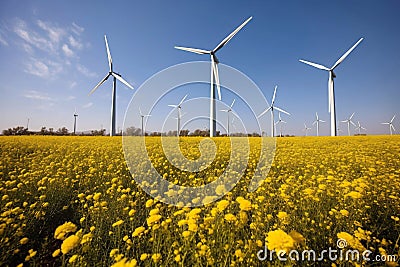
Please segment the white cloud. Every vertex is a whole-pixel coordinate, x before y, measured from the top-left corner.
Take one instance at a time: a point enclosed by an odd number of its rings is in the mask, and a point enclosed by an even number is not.
[[[42,93],[35,90],[27,90],[29,91],[24,91],[26,92],[22,95],[26,98],[37,100],[53,101],[53,99],[46,93]]]
[[[49,77],[50,73],[49,68],[45,63],[39,60],[32,60],[32,61],[26,64],[26,67],[25,72],[34,75],[44,78]]]
[[[73,32],[77,35],[80,35],[82,32],[83,34],[84,28],[80,26],[73,22],[72,25],[72,30],[71,28],[72,32]]]
[[[76,99],[76,97],[74,96],[68,96],[67,99],[68,101]]]
[[[83,105],[82,108],[86,108],[84,109],[89,108],[93,105],[93,102],[89,102],[89,103]]]
[[[72,81],[70,84],[70,88],[72,88],[76,87],[77,83],[76,81]]]
[[[67,57],[71,57],[74,56],[74,52],[71,50],[67,44],[64,44],[62,47],[62,49],[64,53]]]
[[[96,77],[97,75],[97,74],[91,71],[87,68],[84,66],[80,64],[77,64],[77,70],[84,75],[88,77]]]
[[[3,46],[8,46],[8,43],[3,35],[4,35],[3,31],[1,30],[0,30],[0,44],[5,45]]]
[[[82,49],[83,45],[82,43],[81,43],[71,35],[72,36],[69,36],[68,40],[70,44],[73,48],[80,49]]]
[[[37,23],[38,26],[42,29],[47,32],[48,36],[50,39],[54,44],[58,44],[63,36],[65,35],[65,30],[59,27],[55,26],[48,22],[43,22],[45,21],[38,20]]]
[[[16,34],[26,42],[31,45],[41,50],[55,52],[55,48],[53,43],[45,38],[41,36],[37,33],[28,28],[27,24],[22,20],[21,19],[17,19],[13,29]]]

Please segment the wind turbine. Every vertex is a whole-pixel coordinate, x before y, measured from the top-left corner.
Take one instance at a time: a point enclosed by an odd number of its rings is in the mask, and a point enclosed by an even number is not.
[[[208,50],[175,46],[176,49],[178,49],[198,54],[209,54],[211,58],[211,79],[210,86],[211,84],[210,101],[210,137],[216,136],[216,106],[215,91],[215,87],[217,87],[218,99],[221,100],[220,81],[219,83],[218,65],[219,61],[216,56],[215,53],[228,43],[252,18],[251,16],[223,40],[212,50]]]
[[[281,119],[281,114],[279,111],[278,115],[279,119],[275,124],[276,125],[280,124],[280,137],[282,137],[282,123],[286,123],[285,124],[287,123]]]
[[[75,136],[76,132],[76,124],[77,118],[78,116],[77,111],[75,108],[74,115],[74,128],[73,133]]]
[[[299,61],[312,66],[319,69],[324,70],[329,72],[328,87],[328,94],[329,96],[328,101],[329,111],[331,115],[331,136],[336,136],[336,121],[335,104],[334,83],[334,78],[336,78],[336,74],[334,73],[334,69],[348,56],[363,39],[364,38],[360,38],[346,53],[341,56],[331,68],[318,64],[300,59]]]
[[[380,124],[384,124],[389,125],[390,135],[392,135],[392,130],[395,131],[395,129],[393,125],[393,120],[394,120],[396,115],[394,115],[391,120],[390,122],[385,122]]]
[[[282,109],[275,106],[274,107],[274,103],[276,95],[276,91],[278,86],[275,86],[275,87],[270,107],[269,107],[261,113],[258,117],[259,118],[263,115],[269,111],[271,111],[271,137],[273,137],[275,136],[274,117],[274,112],[273,112],[275,109],[288,115],[290,115],[291,114]]]
[[[132,89],[134,88],[127,82],[123,79],[121,75],[113,71],[113,66],[112,59],[109,48],[106,35],[104,37],[106,46],[107,54],[108,58],[109,70],[108,74],[93,88],[89,94],[90,95],[111,76],[113,76],[113,87],[112,94],[111,115],[110,136],[114,136],[115,135],[115,131],[116,119],[115,120],[116,112],[116,81],[117,79],[128,87]]]
[[[178,113],[177,118],[177,135],[179,138],[180,133],[180,129],[181,115],[181,106],[187,97],[187,95],[185,95],[181,100],[178,105],[167,105],[170,107],[176,108]]]
[[[232,108],[235,102],[235,100],[234,98],[230,106],[229,105],[229,109],[224,110],[220,110],[220,111],[225,112],[227,112],[227,136],[230,136],[230,120],[229,122],[230,117],[229,115],[231,111],[232,113]]]
[[[355,113],[353,112],[351,116],[346,120],[340,121],[343,123],[347,123],[348,132],[348,136],[350,136],[350,124],[353,124],[351,125],[356,126],[354,122],[351,120],[353,117]]]
[[[144,130],[144,119],[145,117],[149,117],[152,115],[146,114],[147,115],[142,114],[142,112],[139,106],[139,111],[141,119],[141,135],[143,136],[145,135]]]
[[[361,130],[366,130],[366,128],[362,127],[359,121],[357,122],[358,124],[358,126],[354,129],[359,131],[359,136],[361,134]]]
[[[304,122],[304,127],[303,131],[305,131],[305,136],[307,136],[307,131],[311,129],[312,128],[307,127],[305,123]]]
[[[325,122],[324,120],[320,120],[316,111],[316,119],[313,123],[314,126],[316,123],[316,128],[317,136],[319,136],[319,123],[321,122]]]

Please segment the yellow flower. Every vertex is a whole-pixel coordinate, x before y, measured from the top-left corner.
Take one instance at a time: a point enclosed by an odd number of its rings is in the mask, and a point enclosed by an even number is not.
[[[278,211],[277,217],[281,220],[285,220],[287,217],[288,216],[286,212],[284,212],[280,211],[279,213]]]
[[[30,240],[26,237],[25,237],[20,240],[20,244],[23,245],[25,244]]]
[[[148,254],[147,253],[143,253],[142,255],[141,253],[140,260],[142,261],[146,260],[148,256]]]
[[[153,199],[148,199],[150,200],[147,200],[145,205],[147,209],[148,208],[152,206],[154,202]]]
[[[76,225],[71,222],[67,222],[62,225],[58,226],[55,231],[54,238],[61,240],[64,240],[67,233],[71,233],[76,232],[77,228]]]
[[[113,224],[112,223],[112,227],[115,227],[120,225],[125,222],[122,220],[120,220],[118,221]]]
[[[222,212],[223,211],[228,207],[229,203],[230,202],[226,200],[222,200],[217,203],[217,207],[218,211]]]
[[[182,235],[184,238],[188,238],[191,234],[191,232],[189,231],[184,231],[182,234]]]
[[[304,243],[305,239],[303,235],[298,232],[294,230],[292,230],[289,234],[293,239],[296,243],[300,244]]]
[[[102,194],[100,193],[95,193],[93,197],[94,200],[97,201],[99,200]]]
[[[356,191],[351,191],[351,192],[346,194],[345,197],[345,198],[350,197],[354,199],[357,199],[362,198],[362,194]]]
[[[61,251],[62,250],[58,249],[56,250],[52,253],[52,257],[57,257],[60,253]]]
[[[80,239],[79,237],[75,235],[72,235],[70,236],[64,240],[61,246],[61,252],[64,254],[66,254],[76,247],[80,244]]]
[[[242,211],[247,211],[251,210],[252,206],[252,205],[250,201],[245,199],[241,197],[239,197],[235,200],[240,204],[239,207]]]
[[[219,195],[224,195],[226,191],[226,189],[224,185],[222,184],[223,185],[218,185],[215,190],[216,194]]]
[[[160,253],[156,253],[152,255],[152,259],[154,263],[155,263],[159,262],[162,258],[162,255]]]
[[[155,215],[151,215],[148,219],[147,217],[147,222],[148,226],[152,226],[155,223],[159,221],[162,217],[161,215],[157,214]]]
[[[349,213],[347,210],[343,209],[339,211],[341,212],[340,213],[344,216],[346,217],[350,214]]]
[[[133,259],[128,261],[128,259],[126,258],[122,258],[124,259],[121,259],[112,265],[111,267],[135,267],[137,266],[137,262],[136,259]]]
[[[180,262],[181,261],[181,257],[178,253],[178,255],[176,255],[174,259],[176,262]]]
[[[354,237],[350,234],[346,232],[341,232],[337,234],[337,236],[339,239],[343,239],[347,241],[347,245],[354,249],[355,249],[361,252],[362,251],[366,250],[365,248],[358,239]]]
[[[74,255],[70,258],[68,262],[71,263],[73,263],[78,257],[78,255],[74,254],[76,255]]]
[[[284,251],[287,253],[292,249],[295,247],[295,242],[291,236],[286,233],[282,230],[278,230],[270,231],[267,236],[266,240],[267,242],[267,246],[269,250],[274,250],[278,253],[280,251]]]
[[[145,227],[141,226],[139,227],[137,227],[134,231],[132,235],[133,237],[137,237],[138,236],[145,231]]]
[[[224,218],[226,221],[231,222],[236,221],[236,218],[233,214],[229,213],[225,215]]]

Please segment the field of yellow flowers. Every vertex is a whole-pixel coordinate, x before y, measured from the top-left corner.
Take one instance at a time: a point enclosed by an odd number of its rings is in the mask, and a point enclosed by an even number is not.
[[[180,207],[165,204],[153,199],[138,186],[127,168],[123,152],[121,138],[99,137],[19,137],[0,137],[0,192],[1,204],[0,227],[0,265],[101,266],[267,266],[316,265],[312,262],[279,261],[275,256],[272,261],[260,261],[256,253],[266,246],[271,250],[311,249],[318,251],[336,246],[337,238],[344,238],[351,249],[370,249],[376,255],[400,255],[400,136],[309,137],[277,138],[275,159],[268,175],[256,191],[249,193],[248,187],[255,165],[251,158],[245,174],[233,190],[217,201],[196,208]],[[170,166],[161,149],[158,138],[146,138],[152,162],[158,164],[157,170],[174,178],[176,183],[192,185],[204,183],[221,173],[229,160],[230,149],[218,149],[229,144],[228,138],[215,138],[218,156],[209,168],[189,176]],[[180,140],[185,156],[196,158],[199,150],[190,148],[192,143],[198,143],[202,138],[188,137]],[[332,262],[326,260],[317,264],[344,266],[367,264],[363,262],[348,262],[338,259]],[[250,145],[255,147],[261,138],[250,138]],[[390,261],[387,265],[396,267],[396,262]]]

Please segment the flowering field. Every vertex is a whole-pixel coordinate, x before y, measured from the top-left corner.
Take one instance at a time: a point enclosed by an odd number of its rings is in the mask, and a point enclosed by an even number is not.
[[[372,250],[370,257],[400,254],[400,136],[277,138],[275,159],[268,175],[256,192],[249,193],[247,189],[256,160],[251,158],[244,176],[231,192],[218,201],[196,208],[181,208],[155,201],[142,190],[131,177],[124,158],[121,138],[97,137],[47,137],[0,137],[0,188],[1,204],[0,227],[0,265],[67,265],[166,266],[200,266],[215,265],[230,266],[315,265],[315,262],[278,261],[276,255],[270,260],[262,261],[256,256],[261,249],[289,251],[293,249],[321,251],[329,247],[336,248],[338,237],[347,241],[346,249]],[[229,160],[229,149],[218,149],[218,156],[212,166],[194,175],[187,175],[171,168],[158,145],[159,138],[147,138],[151,156],[161,173],[173,174],[176,183],[193,185],[202,184],[220,173]],[[202,138],[188,137],[180,140],[185,156],[196,158],[198,150],[190,148],[193,143],[199,142]],[[365,264],[361,259],[358,263],[337,259],[332,262],[326,259],[324,264],[341,266]],[[227,138],[216,138],[217,148],[229,145]],[[252,138],[249,143],[255,147],[260,139]],[[391,260],[387,265],[396,266]]]

